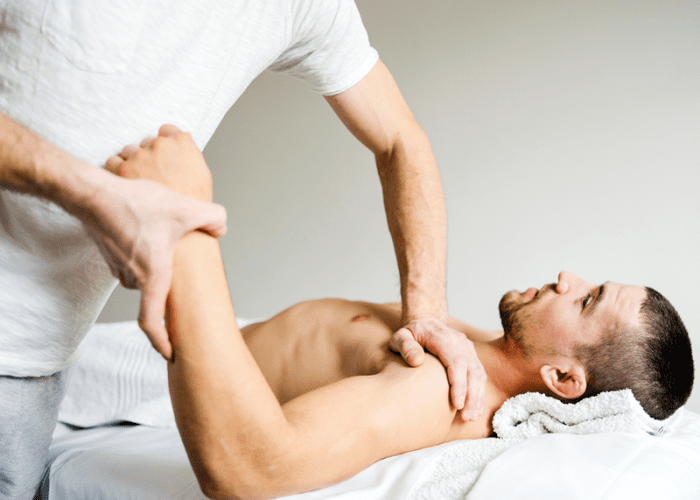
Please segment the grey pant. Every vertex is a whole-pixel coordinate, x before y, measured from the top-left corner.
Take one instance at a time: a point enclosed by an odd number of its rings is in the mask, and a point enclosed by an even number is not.
[[[0,376],[0,500],[33,500],[47,467],[48,450],[57,419],[59,405],[64,396],[68,370],[49,376],[20,378]]]

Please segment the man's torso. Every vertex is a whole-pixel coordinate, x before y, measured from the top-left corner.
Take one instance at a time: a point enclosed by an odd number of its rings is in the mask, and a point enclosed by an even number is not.
[[[376,374],[389,367],[395,369],[396,364],[404,364],[400,357],[388,348],[392,334],[401,327],[401,304],[378,304],[348,301],[340,299],[323,299],[299,303],[265,322],[253,324],[242,329],[245,341],[276,396],[282,404],[305,393],[348,377]],[[504,400],[492,384],[487,382],[487,419],[455,425],[455,438],[466,438],[490,433],[490,418]],[[450,326],[466,333],[469,338],[476,341],[486,341],[499,334],[475,328],[451,317]]]

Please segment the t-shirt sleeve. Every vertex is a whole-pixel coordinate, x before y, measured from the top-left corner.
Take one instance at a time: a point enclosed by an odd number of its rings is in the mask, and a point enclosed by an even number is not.
[[[371,46],[358,10],[353,0],[293,0],[291,4],[292,28],[292,40],[289,48],[269,67],[272,71],[285,73],[304,80],[308,83],[313,91],[326,95],[335,95],[348,89],[361,80],[372,68],[378,60],[377,51]]]

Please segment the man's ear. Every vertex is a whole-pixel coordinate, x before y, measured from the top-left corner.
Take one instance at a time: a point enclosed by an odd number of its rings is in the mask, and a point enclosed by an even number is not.
[[[565,399],[575,399],[583,395],[586,389],[586,374],[583,365],[579,362],[571,358],[562,358],[551,364],[543,365],[540,369],[540,374],[546,386],[557,395]]]

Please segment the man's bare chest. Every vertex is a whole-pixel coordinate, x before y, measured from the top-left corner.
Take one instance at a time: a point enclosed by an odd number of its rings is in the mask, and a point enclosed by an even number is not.
[[[307,392],[352,376],[377,374],[394,355],[389,349],[389,341],[400,320],[398,309],[388,306],[334,299],[305,302],[284,311],[267,322],[244,329],[243,333],[247,344],[273,390],[282,403]]]

